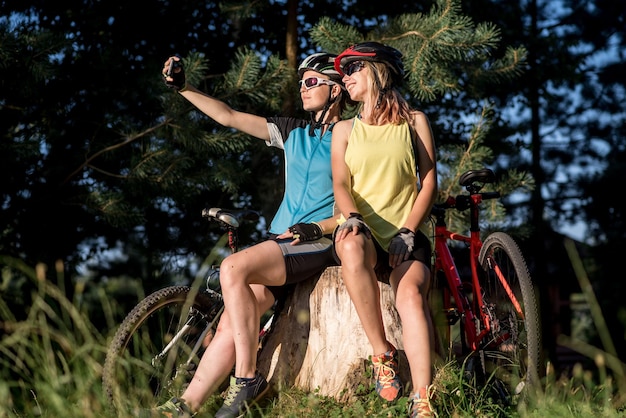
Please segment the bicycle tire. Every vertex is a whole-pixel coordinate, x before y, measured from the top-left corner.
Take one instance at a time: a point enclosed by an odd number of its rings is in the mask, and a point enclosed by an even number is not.
[[[201,336],[204,329],[211,327],[199,347],[206,347],[215,331],[223,306],[221,295],[212,291],[203,291],[196,294],[192,301],[191,289],[186,286],[171,286],[154,292],[138,303],[120,325],[107,349],[102,378],[104,391],[113,409],[118,412],[152,408],[181,393],[184,385],[191,380],[193,366],[197,365],[203,351],[202,349],[193,356],[190,352]],[[186,334],[176,342],[161,361],[155,362],[156,355],[170,342],[177,331],[188,319],[193,321]]]
[[[483,268],[479,278],[483,297],[484,307],[492,316],[492,327],[491,334],[483,342],[479,351],[481,365],[487,379],[494,378],[501,395],[511,403],[528,393],[530,388],[538,388],[540,381],[542,343],[539,305],[536,290],[521,250],[511,236],[502,232],[496,232],[489,235],[484,241],[479,256],[479,264]],[[496,273],[496,265],[500,268],[505,279],[518,302],[523,315],[520,315]]]

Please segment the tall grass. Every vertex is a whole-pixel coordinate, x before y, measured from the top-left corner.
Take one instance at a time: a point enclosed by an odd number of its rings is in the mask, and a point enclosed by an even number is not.
[[[100,389],[101,367],[106,345],[105,339],[78,308],[66,298],[61,290],[44,279],[45,266],[38,265],[33,271],[23,267],[22,271],[37,282],[37,292],[32,298],[32,304],[25,320],[16,320],[4,299],[0,300],[0,318],[3,334],[0,343],[0,417],[18,416],[22,417],[105,416],[105,402]]]
[[[77,298],[73,301],[67,300],[60,289],[44,279],[44,265],[31,269],[12,259],[10,267],[28,275],[38,284],[27,317],[19,320],[13,316],[4,298],[0,300],[0,418],[9,417],[105,417],[114,416],[107,406],[101,383],[102,369],[110,330],[97,330],[79,304],[82,288],[76,288]],[[624,373],[625,365],[618,360],[616,354],[583,345],[579,342],[569,341],[570,345],[596,360],[597,374],[577,366],[570,378],[557,377],[549,366],[542,390],[532,394],[527,400],[516,407],[504,405],[497,400],[492,382],[479,385],[465,371],[464,366],[451,362],[436,366],[435,384],[437,391],[432,403],[441,417],[626,417]],[[389,405],[377,397],[372,387],[364,387],[355,402],[348,405],[339,403],[333,399],[294,389],[286,390],[258,407],[252,415],[262,417],[407,417],[407,397]],[[221,402],[219,396],[213,396],[197,416],[211,416]],[[101,293],[101,309],[109,320],[117,307]],[[596,305],[594,319],[600,309]],[[7,264],[7,260],[0,259],[0,263]],[[596,326],[601,327],[601,323],[596,319]]]

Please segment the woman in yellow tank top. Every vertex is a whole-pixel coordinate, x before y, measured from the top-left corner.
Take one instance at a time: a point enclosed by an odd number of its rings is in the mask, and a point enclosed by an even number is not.
[[[397,349],[385,338],[376,272],[387,268],[403,328],[403,343],[411,371],[412,388],[410,417],[433,417],[434,413],[428,400],[432,381],[431,349],[435,341],[426,297],[430,280],[430,241],[419,229],[426,220],[436,197],[437,187],[435,147],[429,121],[422,112],[411,109],[396,89],[404,77],[402,55],[398,50],[376,42],[364,42],[348,48],[335,59],[335,67],[340,73],[352,100],[359,102],[359,117],[339,122],[333,131],[331,155],[335,201],[343,217],[335,232],[334,244],[337,257],[342,266],[343,279],[374,353],[372,357],[377,391],[382,398],[392,402],[402,396],[403,389],[398,374]]]

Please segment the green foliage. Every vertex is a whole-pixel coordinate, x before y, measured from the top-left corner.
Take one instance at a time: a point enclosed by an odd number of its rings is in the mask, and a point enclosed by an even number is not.
[[[463,90],[484,91],[485,86],[518,77],[525,66],[526,50],[522,47],[509,47],[501,58],[493,58],[493,52],[500,44],[500,31],[495,25],[488,23],[475,24],[471,18],[462,14],[460,0],[440,0],[433,6],[428,14],[417,13],[397,15],[363,35],[353,26],[338,23],[329,17],[322,18],[310,32],[311,39],[324,50],[339,52],[352,43],[373,40],[387,44],[402,51],[406,74],[405,87],[416,109],[420,102],[438,100],[447,95],[454,95]],[[464,114],[468,120],[477,119],[470,126],[467,140],[462,140],[452,143],[438,143],[438,155],[439,201],[444,201],[447,197],[462,192],[457,180],[465,171],[495,164],[493,149],[486,142],[496,112],[492,103],[483,104],[479,115]],[[494,188],[506,197],[514,191],[526,193],[534,188],[534,184],[528,173],[515,170],[502,171]],[[503,203],[498,200],[486,201],[485,221],[490,222],[503,222],[505,213]],[[454,231],[467,224],[466,218],[468,214],[451,211],[448,221]]]
[[[355,27],[335,22],[330,17],[322,18],[310,32],[312,40],[326,50],[338,53],[352,44],[364,41],[378,41],[396,48],[402,51],[405,66],[407,86],[412,96],[418,100],[426,102],[437,100],[444,95],[474,88],[476,84],[496,83],[504,79],[510,79],[519,76],[525,64],[526,50],[522,47],[513,48],[509,46],[503,58],[495,59],[491,54],[500,44],[500,31],[496,26],[490,23],[475,24],[470,17],[462,14],[461,2],[457,0],[438,0],[428,14],[417,13],[400,15],[389,19],[386,24],[377,26],[365,34],[361,34]]]
[[[547,376],[544,392],[533,397],[520,409],[521,417],[536,418],[548,416],[553,417],[590,417],[594,416],[610,418],[617,418],[626,416],[626,401],[624,389],[617,386],[612,378],[606,377],[599,383],[591,371],[582,369],[581,365],[575,365],[572,377],[556,376],[553,369]]]
[[[264,66],[260,56],[255,52],[247,48],[245,48],[237,52],[234,60],[224,78],[224,88],[230,94],[236,94],[245,96],[247,100],[251,100],[253,104],[261,104],[270,105],[269,109],[275,111],[279,111],[280,107],[276,101],[271,98],[281,98],[287,81],[293,81],[289,78],[294,76],[293,69],[288,66],[285,61],[278,59],[276,55],[269,56]]]
[[[82,309],[83,289],[76,289],[77,298],[73,302],[66,299],[61,290],[45,279],[42,273],[43,267],[29,268],[18,262],[13,267],[22,269],[38,285],[28,317],[17,321],[0,298],[0,391],[3,401],[0,405],[0,417],[79,417],[83,418],[111,416],[101,385],[101,371],[108,339],[99,328],[93,325]],[[466,372],[465,365],[450,361],[435,365],[434,392],[432,403],[440,416],[461,417],[502,417],[537,418],[546,416],[580,418],[599,416],[610,418],[624,416],[626,401],[626,388],[610,374],[602,373],[595,375],[577,365],[571,378],[557,377],[550,369],[541,390],[532,393],[515,407],[504,404],[498,399],[495,383],[488,379],[486,383],[477,384],[472,375]],[[283,389],[276,398],[267,400],[256,408],[247,416],[266,417],[374,417],[378,418],[405,417],[409,400],[405,397],[392,404],[382,401],[376,394],[373,386],[361,388],[354,403],[344,404],[334,399],[292,388]],[[202,408],[197,417],[211,416],[221,404],[220,396],[214,395]],[[102,310],[109,315],[117,309],[115,301],[103,298],[99,302]]]
[[[440,146],[438,150],[438,169],[439,185],[437,201],[442,202],[446,200],[448,196],[455,196],[460,193],[466,192],[459,184],[459,178],[465,171],[480,169],[493,163],[494,157],[492,148],[486,143],[493,119],[493,108],[487,104],[482,109],[481,113],[474,122],[467,142],[462,142]],[[528,173],[512,169],[497,173],[497,183],[485,187],[482,191],[498,191],[503,198],[515,192],[528,192],[534,188],[534,182]],[[482,221],[493,224],[490,228],[485,226],[485,230],[500,228],[511,222],[506,220],[506,212],[501,199],[494,199],[483,202],[482,207]],[[469,212],[447,211],[447,223],[453,231],[465,232],[462,228],[468,227]]]
[[[502,221],[535,234],[543,228],[581,220],[592,227],[587,236],[601,244],[594,252],[592,278],[601,306],[612,309],[606,320],[620,330],[626,314],[620,299],[620,282],[613,279],[625,233],[620,202],[597,185],[619,190],[623,176],[624,112],[624,60],[610,61],[611,51],[624,51],[624,9],[621,2],[594,1],[556,11],[552,2],[444,1],[339,2],[328,0],[297,2],[296,16],[287,23],[284,3],[233,1],[148,4],[142,1],[52,2],[6,0],[0,18],[0,169],[2,202],[0,251],[31,264],[63,261],[65,289],[87,277],[95,283],[130,280],[150,288],[185,275],[193,278],[193,267],[209,250],[218,235],[204,226],[198,213],[207,205],[254,207],[270,219],[282,194],[281,154],[269,151],[265,145],[213,123],[182,98],[164,86],[159,72],[166,57],[176,52],[183,55],[189,82],[238,109],[262,115],[303,115],[295,100],[294,72],[284,62],[286,26],[297,26],[299,58],[320,48],[338,52],[355,41],[380,40],[404,50],[407,70],[406,96],[431,119],[440,156],[441,199],[457,190],[458,162],[473,169],[488,165],[497,172],[503,205],[488,206],[494,223]],[[3,295],[19,319],[27,313],[33,286],[23,271],[4,264]],[[538,283],[569,282],[570,277],[540,268],[542,259],[549,259],[552,251],[538,235],[534,254]],[[128,31],[140,21],[151,22],[140,31]],[[508,193],[533,189],[534,195],[518,193],[514,201]],[[618,354],[625,353],[623,338],[615,343]],[[248,239],[259,238],[260,232],[251,227]],[[86,259],[91,270],[83,273]]]
[[[454,361],[438,366],[434,381],[435,395],[432,404],[441,416],[503,417],[511,417],[518,416],[514,406],[505,405],[498,398],[494,382],[490,379],[484,384],[479,384],[472,375],[465,372],[465,364],[459,365]]]
[[[102,413],[103,403],[98,391],[92,392],[92,387],[100,385],[99,378],[105,341],[97,329],[64,295],[58,288],[45,280],[33,270],[30,277],[35,280],[38,275],[38,293],[34,296],[28,319],[17,321],[2,315],[0,319],[2,326],[2,339],[0,343],[0,392],[4,396],[0,416],[79,416],[90,410],[88,416],[96,416]],[[70,405],[83,410],[75,415],[67,409]],[[0,307],[5,304],[0,300]]]

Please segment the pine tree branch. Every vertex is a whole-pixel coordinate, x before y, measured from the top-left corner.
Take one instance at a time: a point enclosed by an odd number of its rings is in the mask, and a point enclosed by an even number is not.
[[[168,125],[173,119],[167,119],[162,122],[135,135],[128,137],[123,141],[119,143],[112,145],[101,150],[88,157],[79,167],[66,177],[63,183],[66,183],[73,177],[86,167],[91,166],[91,162],[102,154],[118,149],[131,143],[138,139],[143,137],[150,133],[151,133],[164,126]]]

